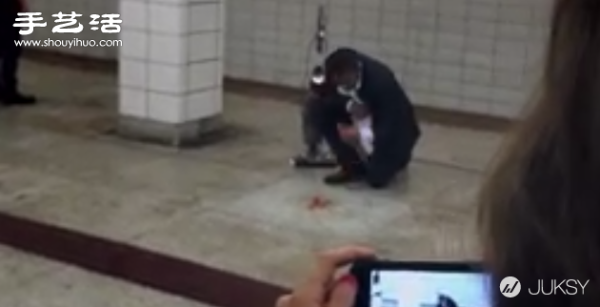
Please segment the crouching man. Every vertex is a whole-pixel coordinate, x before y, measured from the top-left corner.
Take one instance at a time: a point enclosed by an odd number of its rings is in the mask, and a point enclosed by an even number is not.
[[[413,150],[420,136],[420,131],[412,104],[390,68],[378,61],[353,49],[341,48],[329,55],[325,62],[326,79],[336,88],[340,99],[330,100],[328,106],[323,106],[319,128],[340,166],[339,171],[324,178],[327,184],[336,185],[365,180],[372,188],[384,188],[394,179],[397,174],[405,170],[412,158]],[[353,114],[353,110],[357,110],[359,114]]]

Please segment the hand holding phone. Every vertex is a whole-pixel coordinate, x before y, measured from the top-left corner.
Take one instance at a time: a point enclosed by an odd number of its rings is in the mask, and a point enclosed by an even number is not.
[[[358,290],[356,279],[351,275],[336,279],[339,274],[341,269],[360,260],[374,257],[374,251],[369,248],[357,246],[348,246],[335,249],[322,253],[318,256],[314,267],[303,282],[288,295],[282,296],[277,300],[276,307],[353,307],[356,294]]]

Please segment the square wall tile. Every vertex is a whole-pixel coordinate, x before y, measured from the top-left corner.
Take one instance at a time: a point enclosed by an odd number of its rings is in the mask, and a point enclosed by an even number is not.
[[[119,90],[119,113],[122,115],[131,116],[141,118],[147,118],[147,112],[148,93],[140,89],[135,89],[121,86]]]
[[[187,53],[188,50],[187,45],[189,42],[186,36],[179,36],[156,33],[152,33],[150,36],[150,52],[149,58],[152,62],[172,64],[185,64],[188,58]]]
[[[218,28],[222,31],[225,31],[226,26],[227,22],[227,7],[225,1],[226,0],[221,0],[223,1],[219,1],[218,7],[219,15],[218,13],[219,24]]]
[[[185,104],[185,95],[174,95],[157,93],[149,92],[148,111],[148,118],[161,122],[175,124],[183,123],[185,120],[183,116],[183,112]]]
[[[186,90],[187,83],[185,79],[187,71],[185,65],[171,65],[167,64],[149,63],[149,87],[151,91],[173,94],[183,94]]]
[[[203,90],[217,86],[220,82],[219,81],[219,61],[209,61],[205,62],[200,62],[191,64],[188,68],[188,92],[194,92],[199,90]]]
[[[189,11],[190,27],[190,31],[193,32],[214,31],[219,29],[221,26],[221,22],[219,19],[219,3],[201,3],[193,3]]]
[[[140,0],[120,0],[120,12],[123,23],[121,24],[123,28],[134,29],[148,29],[148,16],[149,10],[147,2]]]
[[[174,4],[150,3],[150,30],[153,32],[182,35],[188,31],[187,21],[187,13],[188,11],[187,6]]]
[[[188,44],[189,51],[188,60],[191,62],[195,62],[207,60],[211,60],[216,59],[221,57],[218,52],[219,46],[219,40],[222,34],[221,32],[207,32],[203,33],[200,33],[189,36],[189,46]]]
[[[119,63],[119,85],[124,86],[131,87],[141,89],[148,89],[148,81],[147,62],[133,59],[122,59]]]
[[[212,116],[220,114],[222,111],[222,105],[221,96],[219,94],[221,90],[220,88],[214,88],[190,94],[186,99],[185,114],[185,120],[188,121],[195,120],[212,117]]]
[[[120,57],[126,58],[143,59],[147,59],[148,57],[149,36],[147,33],[137,30],[126,29],[121,32],[120,37],[124,45],[118,49],[120,49]]]

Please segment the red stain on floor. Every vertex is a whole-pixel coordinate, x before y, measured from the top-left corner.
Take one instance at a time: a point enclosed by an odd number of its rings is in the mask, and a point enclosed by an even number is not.
[[[308,209],[312,211],[321,210],[322,210],[326,209],[332,205],[332,201],[319,195],[312,197],[308,204]]]

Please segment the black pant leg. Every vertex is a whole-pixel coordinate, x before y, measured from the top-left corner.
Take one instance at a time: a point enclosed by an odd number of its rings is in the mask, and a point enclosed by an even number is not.
[[[12,22],[8,22],[5,20],[0,20],[0,87],[5,93],[12,94],[16,93],[18,84],[17,80],[17,76],[19,60],[22,51],[21,47],[16,45],[14,41],[20,39],[19,29],[12,26]],[[6,19],[6,16],[1,18]]]
[[[304,143],[310,154],[317,154],[319,147],[324,140],[323,136],[320,130],[321,123],[323,119],[324,108],[322,104],[326,102],[322,98],[315,94],[311,94],[304,103],[302,110],[302,130]]]

